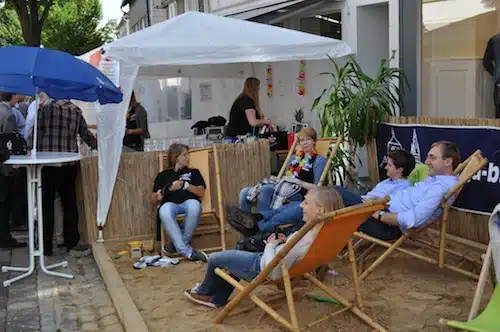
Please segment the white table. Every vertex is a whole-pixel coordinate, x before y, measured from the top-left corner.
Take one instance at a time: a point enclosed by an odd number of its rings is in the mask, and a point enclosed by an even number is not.
[[[20,267],[2,266],[2,272],[15,271],[24,273],[11,279],[7,280],[3,282],[4,287],[9,287],[12,283],[30,276],[35,271],[35,257],[39,257],[40,265],[43,272],[49,275],[72,279],[72,275],[51,271],[50,270],[59,267],[67,267],[68,263],[65,261],[47,266],[45,264],[43,240],[43,221],[42,198],[42,168],[45,166],[51,166],[60,167],[66,163],[79,161],[81,157],[79,153],[61,152],[38,152],[32,156],[27,155],[23,156],[11,156],[4,164],[19,168],[24,166],[27,171],[28,215],[29,249],[29,267]],[[35,229],[34,225],[35,221],[35,213],[38,224],[38,248],[35,248]]]

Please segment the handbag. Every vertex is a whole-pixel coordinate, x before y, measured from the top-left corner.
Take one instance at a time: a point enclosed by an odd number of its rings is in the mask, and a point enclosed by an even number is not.
[[[21,135],[17,133],[0,133],[0,150],[8,150],[11,155],[27,155],[27,143],[25,139]]]

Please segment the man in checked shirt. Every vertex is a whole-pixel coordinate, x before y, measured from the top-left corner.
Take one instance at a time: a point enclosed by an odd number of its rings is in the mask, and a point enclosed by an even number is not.
[[[60,194],[62,204],[64,209],[63,229],[64,243],[57,247],[66,247],[67,251],[88,251],[88,245],[79,244],[80,238],[78,227],[78,214],[76,200],[75,182],[79,169],[79,164],[75,162],[59,167],[44,167],[42,171],[43,210],[44,230],[44,254],[50,257],[53,253],[54,211],[54,203],[56,191]],[[97,148],[97,140],[88,129],[86,122],[80,109],[68,100],[48,100],[39,110],[38,115],[37,138],[37,151],[52,152],[78,152],[77,136],[80,136],[83,141],[93,149]],[[32,135],[30,135],[29,144],[33,144]]]

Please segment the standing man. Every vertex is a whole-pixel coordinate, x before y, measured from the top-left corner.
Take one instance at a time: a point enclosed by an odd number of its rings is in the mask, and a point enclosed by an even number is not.
[[[80,238],[78,227],[78,216],[75,186],[79,166],[76,162],[57,167],[44,167],[42,172],[44,235],[44,254],[50,257],[53,253],[54,211],[54,203],[56,191],[60,194],[62,204],[64,209],[63,230],[64,243],[57,246],[66,247],[67,251],[87,251],[89,246],[79,244]],[[78,152],[78,146],[77,141],[78,135],[93,149],[97,148],[97,141],[88,128],[85,120],[80,109],[68,100],[53,100],[49,99],[43,104],[38,113],[37,144],[37,151],[56,152]],[[30,145],[32,145],[32,135],[30,135]]]
[[[25,247],[26,243],[19,242],[11,236],[9,223],[12,200],[13,177],[11,176],[12,168],[0,164],[0,249],[7,249]],[[16,126],[16,121],[14,116],[11,112],[10,102],[14,95],[10,93],[2,93],[0,95],[0,134],[7,133],[14,133]]]
[[[494,82],[494,98],[495,114],[496,118],[500,118],[500,33],[498,33],[491,37],[488,42],[483,59],[483,65],[486,71],[493,77]]]

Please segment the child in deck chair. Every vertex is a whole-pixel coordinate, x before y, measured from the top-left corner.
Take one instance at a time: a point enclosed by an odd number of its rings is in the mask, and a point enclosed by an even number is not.
[[[406,189],[411,186],[411,184],[408,177],[415,167],[415,159],[412,154],[405,150],[396,150],[388,153],[387,158],[387,163],[385,167],[386,173],[388,178],[380,182],[368,193],[362,196],[356,195],[345,188],[340,186],[335,186],[342,196],[345,205],[348,206],[359,204],[368,200],[383,198],[391,195],[401,190]]]
[[[249,281],[256,277],[272,260],[284,245],[288,238],[283,234],[271,234],[268,238],[264,253],[255,253],[236,250],[231,250],[215,253],[210,255],[206,272],[205,278],[201,284],[197,284],[191,289],[185,290],[184,295],[193,302],[213,308],[221,307],[225,305],[233,290],[233,286],[228,283],[214,272],[216,267],[228,270],[237,280],[242,279]],[[316,215],[340,209],[344,206],[340,195],[337,191],[325,188],[316,187],[309,190],[304,200],[301,204],[304,212],[304,222],[312,221]],[[285,264],[289,268],[303,257],[307,252],[323,224],[318,224],[305,235],[289,252],[284,259]],[[269,275],[269,279],[276,280],[281,278],[281,269],[279,265]]]
[[[201,203],[201,199],[204,194],[206,186],[203,178],[199,170],[189,168],[189,149],[186,145],[174,143],[168,148],[168,156],[167,169],[159,173],[155,179],[151,201],[154,206],[160,204],[159,213],[159,217],[164,228],[173,243],[167,243],[161,250],[168,253],[173,253],[177,251],[189,260],[194,261],[200,260],[206,262],[208,258],[205,252],[194,250],[190,244],[191,236],[199,223],[202,210]],[[176,218],[180,214],[185,214],[182,231]]]
[[[366,234],[385,241],[395,240],[410,229],[422,227],[427,223],[438,218],[441,212],[439,208],[442,199],[453,187],[459,181],[458,176],[454,175],[454,169],[460,164],[460,152],[458,146],[454,143],[446,141],[440,141],[432,144],[431,148],[427,155],[425,162],[429,169],[429,176],[423,181],[417,183],[413,186],[390,195],[389,208],[385,211],[377,211],[365,222],[360,226],[359,230]]]

